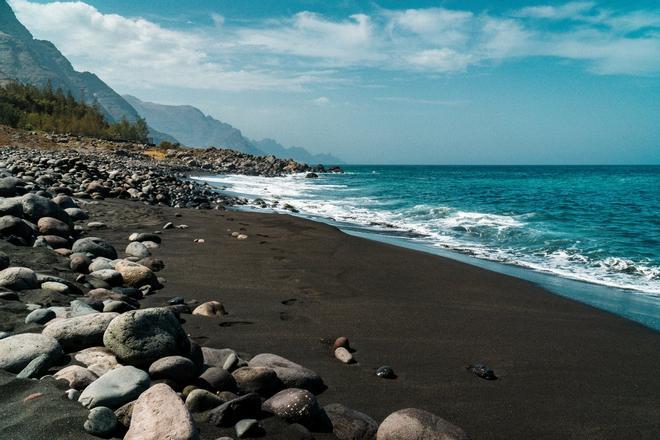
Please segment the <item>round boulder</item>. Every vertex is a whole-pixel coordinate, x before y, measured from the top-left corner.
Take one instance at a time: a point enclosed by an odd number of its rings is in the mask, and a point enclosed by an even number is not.
[[[43,334],[55,338],[66,352],[78,351],[82,349],[101,345],[103,342],[103,337],[104,333],[111,321],[119,315],[116,313],[93,313],[80,316],[60,320],[49,325],[43,330]]]
[[[322,412],[315,396],[310,392],[306,390],[295,388],[290,388],[281,391],[270,398],[263,403],[263,409],[291,423],[299,423],[309,428],[316,426],[320,421]]]
[[[95,436],[102,437],[108,437],[115,431],[118,425],[118,420],[114,412],[109,408],[100,406],[92,409],[89,414],[84,426],[85,431]]]
[[[249,366],[258,366],[272,368],[284,386],[288,388],[300,388],[308,390],[314,393],[323,391],[325,387],[321,378],[317,373],[278,355],[267,353],[254,356],[249,362]]]
[[[132,242],[127,245],[125,252],[128,256],[130,256],[142,259],[150,256],[151,254],[149,250],[145,245],[140,242]]]
[[[131,366],[122,366],[106,373],[86,387],[79,397],[78,401],[84,406],[88,408],[93,408],[99,406],[107,406],[111,408],[116,408],[135,399],[150,386],[150,380],[148,374],[143,371]]]
[[[46,335],[29,333],[25,333],[7,337],[8,338],[0,339],[0,368],[13,373],[18,373],[34,359],[43,354],[47,354],[52,359],[56,359],[63,355],[61,346],[56,339]]]
[[[49,217],[43,217],[38,220],[37,225],[38,230],[41,235],[54,235],[67,238],[70,235],[71,231],[69,224],[55,218]]]
[[[169,356],[160,359],[151,364],[149,371],[150,376],[154,379],[168,379],[178,383],[189,383],[195,380],[197,376],[197,368],[191,360],[182,356]]]
[[[376,440],[407,440],[411,439],[426,440],[467,440],[468,438],[464,431],[460,428],[435,415],[421,409],[410,408],[397,411],[389,415],[381,424],[377,432]]]
[[[71,250],[75,253],[89,253],[96,257],[104,257],[113,260],[117,258],[117,253],[113,246],[103,239],[95,237],[87,237],[77,240],[73,245]]]
[[[156,287],[159,285],[158,280],[154,273],[146,267],[140,264],[125,260],[120,260],[116,263],[115,268],[122,276],[125,284],[132,287],[139,287],[147,285],[152,287]]]
[[[39,287],[39,285],[36,274],[33,270],[23,267],[12,267],[0,271],[0,287],[4,287],[13,290],[18,290],[35,289]]]
[[[161,358],[176,355],[187,355],[190,351],[190,343],[188,337],[175,316],[169,310],[161,308],[154,308],[127,312],[113,319],[105,332],[103,339],[104,345],[114,353],[120,361],[132,365],[147,366]]]

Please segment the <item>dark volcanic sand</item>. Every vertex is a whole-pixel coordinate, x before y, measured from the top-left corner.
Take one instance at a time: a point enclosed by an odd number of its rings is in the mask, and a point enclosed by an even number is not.
[[[110,238],[120,252],[126,244],[128,232],[156,230],[168,220],[189,225],[189,230],[164,230],[162,247],[153,253],[165,261],[166,288],[142,302],[146,306],[157,306],[176,295],[201,301],[220,300],[231,314],[219,321],[185,314],[185,327],[195,341],[216,348],[230,347],[253,355],[263,352],[274,352],[319,372],[329,389],[319,396],[322,404],[337,402],[370,415],[379,422],[392,411],[413,406],[431,411],[464,428],[472,439],[611,438],[660,439],[660,334],[637,324],[547,292],[531,283],[447,259],[345,235],[333,227],[289,216],[234,212],[179,210],[109,200],[89,208],[92,220],[105,222],[115,228],[92,234]],[[349,336],[359,364],[347,367],[336,360],[320,339],[341,336]],[[499,380],[486,382],[465,370],[466,364],[482,361],[495,370]],[[399,376],[395,381],[376,378],[373,370],[383,364],[391,365]],[[203,437],[212,439],[219,431],[202,424]],[[231,237],[228,229],[250,235],[244,242]],[[193,238],[205,238],[205,244],[194,244]]]

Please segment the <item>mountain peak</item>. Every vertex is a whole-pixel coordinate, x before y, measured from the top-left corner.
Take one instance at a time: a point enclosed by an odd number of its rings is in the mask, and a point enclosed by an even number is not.
[[[1,32],[22,40],[32,40],[33,38],[31,33],[20,22],[15,15],[12,9],[5,0],[0,0],[0,32]]]

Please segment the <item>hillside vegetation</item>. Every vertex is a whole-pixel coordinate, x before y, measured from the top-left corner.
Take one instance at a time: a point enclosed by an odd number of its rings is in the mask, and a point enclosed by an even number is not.
[[[33,85],[29,85],[13,82],[0,87],[0,123],[16,128],[96,137],[144,142],[148,141],[149,129],[144,119],[139,118],[131,124],[125,117],[116,123],[107,123],[102,109],[98,103],[91,105],[77,100],[70,92],[65,93],[59,88],[55,90],[49,84],[42,88]]]

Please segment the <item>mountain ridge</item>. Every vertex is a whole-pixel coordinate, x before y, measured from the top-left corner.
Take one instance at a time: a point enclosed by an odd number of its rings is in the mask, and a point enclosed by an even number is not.
[[[246,153],[257,155],[274,155],[281,158],[289,158],[310,164],[324,164],[337,165],[345,163],[330,154],[314,154],[301,147],[286,147],[269,138],[263,139],[259,141],[251,140],[244,136],[241,130],[204,113],[199,109],[191,105],[168,105],[144,101],[132,95],[123,95],[124,99],[132,105],[147,121],[153,127],[160,130],[166,130],[179,140],[182,144],[192,147],[200,147],[219,146],[233,148]]]

